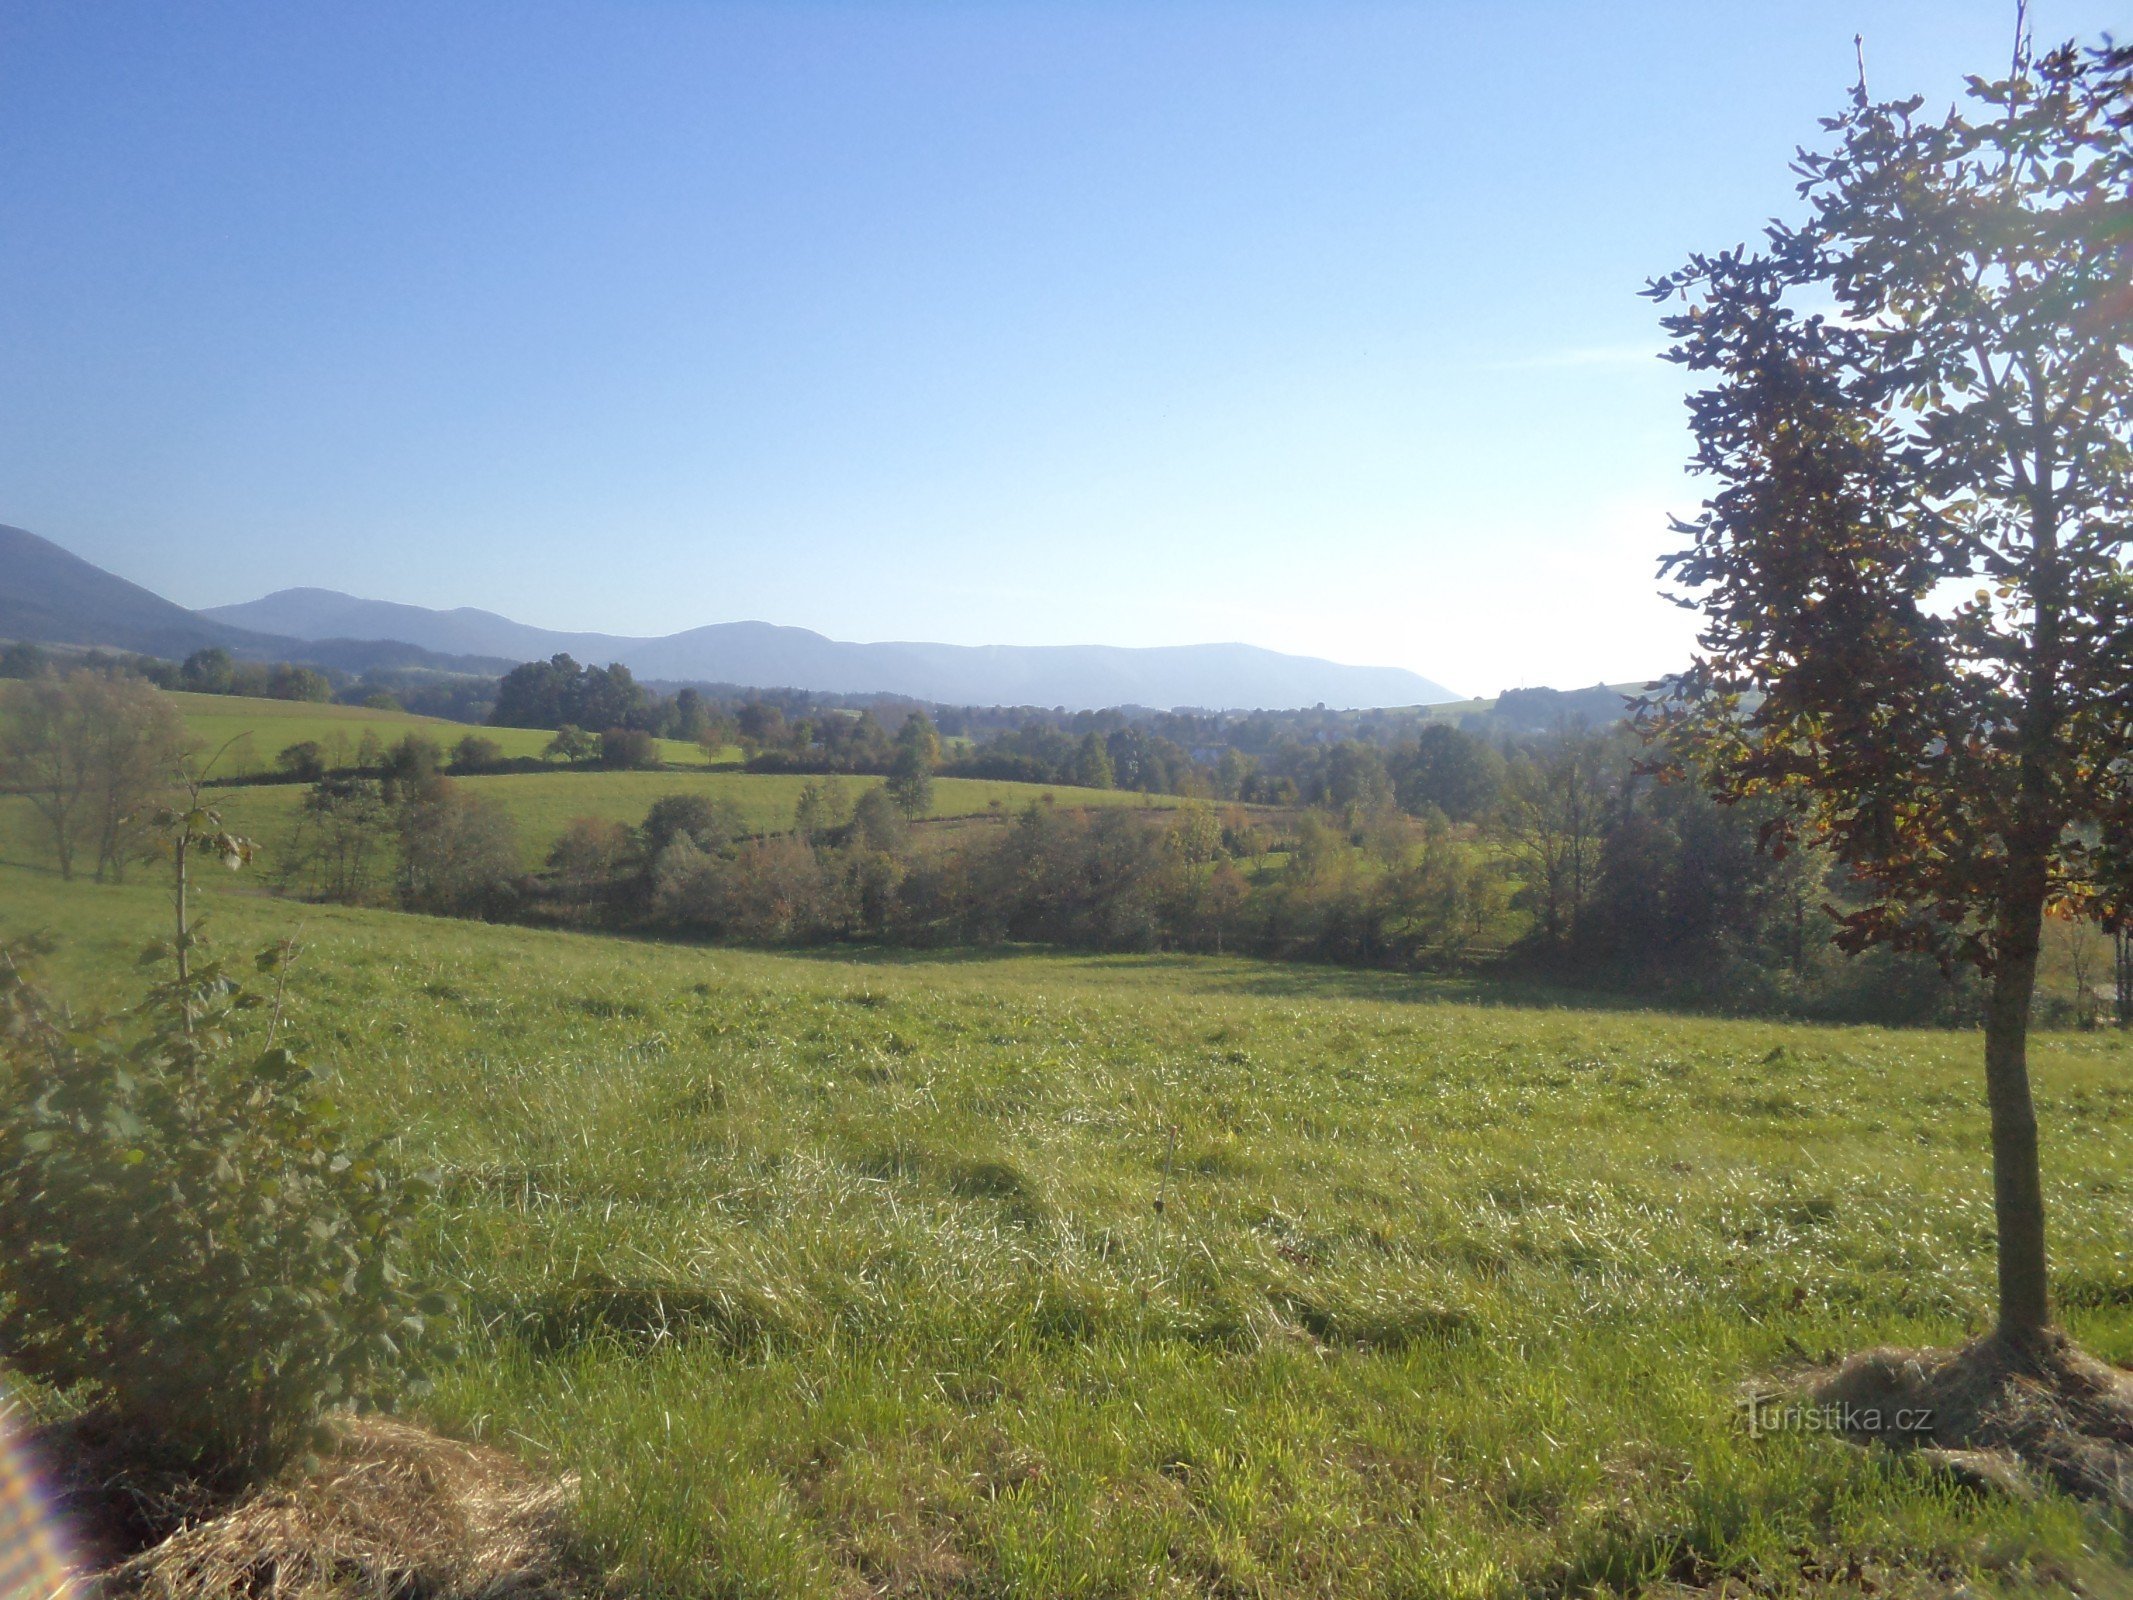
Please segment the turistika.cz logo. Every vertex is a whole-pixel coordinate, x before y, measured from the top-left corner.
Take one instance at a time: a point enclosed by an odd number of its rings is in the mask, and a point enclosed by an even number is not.
[[[1783,1433],[1830,1434],[1856,1436],[1920,1436],[1932,1432],[1934,1411],[1926,1407],[1886,1408],[1842,1402],[1787,1401],[1775,1396],[1752,1396],[1738,1401],[1736,1410],[1744,1427],[1751,1437]]]

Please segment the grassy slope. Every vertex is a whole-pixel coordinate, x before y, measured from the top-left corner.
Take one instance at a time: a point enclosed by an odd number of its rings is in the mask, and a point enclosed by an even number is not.
[[[578,816],[593,816],[635,825],[661,795],[677,792],[710,793],[734,801],[750,829],[789,829],[800,790],[815,778],[704,769],[704,751],[679,741],[659,741],[667,760],[696,771],[616,772],[558,770],[454,779],[473,790],[503,801],[518,820],[528,866],[538,865],[566,826]],[[508,756],[537,755],[552,736],[544,730],[487,728],[358,707],[175,693],[189,727],[212,751],[240,733],[252,736],[248,762],[238,750],[222,769],[240,772],[262,770],[285,745],[311,739],[331,747],[338,733],[351,749],[368,728],[388,743],[409,732],[421,733],[448,749],[469,731],[497,740]],[[1176,805],[1177,798],[986,780],[940,778],[930,816],[983,814],[994,802],[1016,811],[1048,793],[1069,805]],[[270,859],[290,834],[304,790],[295,784],[215,789],[212,794],[228,825],[259,840]],[[35,818],[21,799],[0,796],[0,861],[42,866],[50,852]],[[881,780],[871,777],[841,778],[849,798]]]
[[[1962,1338],[1991,1291],[1989,1198],[1974,1038],[1467,1004],[1415,980],[1204,959],[1003,957],[893,961],[684,949],[278,903],[215,892],[219,937],[240,946],[304,921],[300,1023],[353,1113],[446,1176],[424,1249],[465,1298],[466,1349],[426,1405],[435,1420],[582,1474],[586,1528],[629,1581],[694,1595],[969,1594],[1473,1595],[1727,1570],[1783,1583],[1816,1564],[1915,1579],[1978,1563],[2045,1571],[2114,1536],[2061,1502],[2025,1506],[1953,1492],[1905,1462],[1801,1434],[1750,1440],[1733,1420],[1737,1388],[1807,1350]],[[2124,1248],[2133,1053],[2117,1035],[2061,1035],[2034,1046],[2058,1270],[2076,1333],[2106,1356],[2133,1358],[2133,1288]],[[0,931],[46,925],[65,938],[57,978],[76,990],[121,980],[161,904],[144,888],[101,889],[0,869]]]
[[[671,793],[708,794],[733,801],[751,830],[789,830],[799,792],[812,779],[787,774],[559,771],[453,779],[470,791],[502,801],[517,820],[527,863],[536,866],[573,818],[593,816],[634,825],[641,822],[656,798]],[[1048,792],[1071,804],[1176,804],[1175,798],[980,780],[937,779],[931,815],[953,816],[984,812],[994,800],[1015,811]],[[277,785],[215,791],[215,800],[228,825],[261,841],[271,851],[288,837],[304,792],[300,786]],[[879,777],[843,779],[848,797],[882,781]]]
[[[170,696],[179,706],[189,729],[213,751],[235,737],[250,736],[250,764],[235,767],[239,771],[267,769],[281,748],[310,739],[332,749],[337,737],[345,740],[351,752],[367,728],[388,744],[413,731],[431,739],[447,750],[470,733],[496,741],[507,758],[539,756],[554,735],[546,730],[492,728],[397,712],[378,711],[363,707],[175,692]],[[683,741],[659,740],[661,759],[680,765],[705,765],[707,758],[701,747]]]

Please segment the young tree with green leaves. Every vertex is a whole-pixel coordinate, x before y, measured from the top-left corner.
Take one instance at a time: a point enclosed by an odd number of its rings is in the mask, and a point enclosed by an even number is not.
[[[898,733],[887,788],[892,797],[908,815],[919,816],[931,807],[933,794],[933,774],[940,757],[940,738],[931,720],[922,712],[912,712]]]
[[[156,819],[174,864],[171,936],[144,951],[144,964],[166,970],[136,1007],[115,1016],[80,1016],[53,1002],[32,983],[19,950],[0,943],[0,1341],[13,1368],[84,1398],[109,1417],[133,1467],[179,1466],[226,1487],[264,1478],[327,1440],[326,1416],[337,1407],[391,1403],[450,1303],[405,1276],[406,1241],[428,1180],[393,1172],[383,1146],[353,1141],[314,1075],[283,1042],[284,978],[296,948],[282,941],[257,957],[272,993],[253,993],[204,940],[189,904],[190,864],[206,859],[239,868],[253,853],[201,800],[201,768],[193,767],[179,805]]]
[[[1991,1122],[2002,1341],[2026,1346],[2049,1326],[2044,1206],[2025,1042],[2046,911],[2123,920],[2133,871],[2133,586],[2124,567],[2133,484],[2133,57],[2066,46],[2036,60],[2021,52],[2006,79],[1971,81],[1967,105],[1927,118],[1918,99],[1877,103],[1862,84],[1829,128],[1834,148],[1798,159],[1807,221],[1770,227],[1765,248],[1698,257],[1653,284],[1678,363],[1710,380],[1690,401],[1698,470],[1716,485],[1697,518],[1675,524],[1688,546],[1663,564],[1703,613],[1700,658],[1642,713],[1676,758],[1728,802],[1766,795],[1777,803],[1765,842],[1825,844],[1865,894],[1836,935],[1850,951],[1884,943],[1975,966],[1986,978],[1985,1079]]]

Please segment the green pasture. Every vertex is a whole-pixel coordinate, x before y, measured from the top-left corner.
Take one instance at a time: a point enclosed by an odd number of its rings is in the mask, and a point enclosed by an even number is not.
[[[454,778],[469,791],[501,801],[516,819],[528,868],[540,866],[553,843],[576,817],[595,817],[632,825],[640,823],[656,799],[672,793],[704,794],[733,802],[751,831],[789,830],[800,793],[808,783],[841,783],[849,800],[884,780],[877,777],[830,779],[724,770],[626,772],[556,770]],[[1049,794],[1062,805],[1176,806],[1177,797],[987,780],[936,778],[931,816],[985,815],[994,805],[1015,812]],[[229,828],[253,838],[262,847],[263,863],[271,871],[277,850],[291,838],[306,789],[293,783],[218,787],[207,794]],[[50,859],[50,848],[25,800],[0,796],[0,860],[38,866]]]
[[[411,733],[431,739],[447,752],[468,733],[495,741],[506,758],[539,757],[554,736],[549,730],[498,728],[362,707],[172,691],[170,698],[179,706],[190,731],[212,752],[236,741],[220,770],[238,775],[270,769],[278,752],[289,745],[313,740],[326,750],[330,765],[343,745],[349,760],[366,730],[388,745]],[[671,764],[702,767],[709,758],[700,746],[679,740],[658,740],[660,758]]]
[[[1743,1391],[1825,1352],[1965,1338],[1992,1296],[1991,1225],[1977,1038],[1520,1005],[1488,986],[1197,957],[787,955],[671,946],[275,902],[220,880],[206,896],[216,937],[239,950],[301,926],[295,1027],[351,1115],[443,1180],[420,1251],[460,1295],[460,1349],[418,1409],[434,1423],[579,1477],[581,1530],[619,1592],[684,1596],[1501,1596],[1616,1591],[1939,1595],[2128,1582],[2124,1531],[2066,1501],[1984,1497],[1901,1457],[1802,1432],[1751,1438],[1737,1418]],[[2099,1355],[2133,1360],[2133,1049],[2116,1033],[2040,1035],[2033,1047],[2059,1289],[2069,1326]],[[118,997],[165,907],[151,886],[98,887],[0,867],[0,933],[52,933],[51,982],[76,998]]]

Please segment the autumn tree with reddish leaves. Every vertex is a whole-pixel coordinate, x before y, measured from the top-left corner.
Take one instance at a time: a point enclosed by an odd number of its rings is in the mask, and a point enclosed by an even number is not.
[[[1695,772],[1725,802],[1763,795],[1776,803],[1764,842],[1778,851],[1815,842],[1849,870],[1863,900],[1838,915],[1846,949],[1888,944],[1977,968],[1985,984],[1985,1065],[1998,1235],[1998,1329],[2003,1340],[2028,1342],[2050,1325],[2044,1206],[2025,1042],[2046,913],[2119,921],[2128,913],[2133,810],[2133,590],[2125,565],[2133,480],[2133,57],[2068,45],[2038,59],[2019,51],[2008,77],[1971,81],[1965,104],[1931,117],[1918,99],[1875,102],[1862,80],[1844,114],[1824,122],[1833,148],[1797,160],[1807,221],[1770,225],[1763,248],[1696,257],[1648,289],[1669,311],[1670,358],[1709,382],[1690,398],[1697,470],[1716,486],[1697,517],[1674,525],[1688,545],[1661,567],[1703,616],[1698,659],[1643,706],[1642,719],[1680,770]]]

